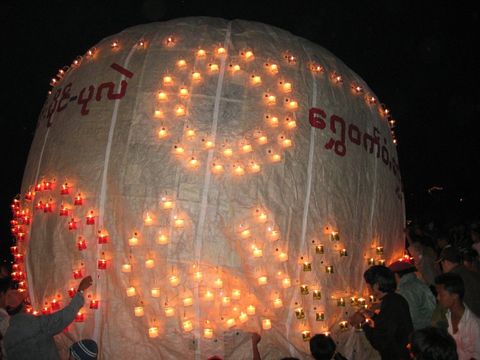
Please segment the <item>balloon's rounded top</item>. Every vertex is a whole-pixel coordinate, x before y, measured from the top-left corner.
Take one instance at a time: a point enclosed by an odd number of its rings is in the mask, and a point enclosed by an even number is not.
[[[345,314],[368,304],[361,273],[371,264],[382,264],[402,254],[403,203],[397,157],[387,112],[363,80],[325,49],[281,29],[255,22],[202,17],[186,18],[132,27],[98,42],[52,79],[52,90],[42,110],[23,179],[22,197],[14,203],[17,271],[16,276],[31,297],[34,310],[52,312],[74,295],[78,280],[90,273],[94,285],[85,291],[86,304],[72,329],[78,338],[90,337],[99,343],[99,352],[111,358],[206,358],[217,353],[230,358],[250,357],[250,331],[261,332],[267,360],[287,355],[306,356],[310,334],[332,332],[349,352],[364,345],[351,341]],[[368,358],[373,352],[357,350]]]

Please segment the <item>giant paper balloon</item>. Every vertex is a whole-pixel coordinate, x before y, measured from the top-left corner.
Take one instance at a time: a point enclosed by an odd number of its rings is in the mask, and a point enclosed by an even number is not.
[[[91,337],[98,342],[102,359],[204,359],[214,355],[235,359],[251,359],[250,330],[262,333],[260,350],[264,359],[276,359],[290,354],[304,358],[308,352],[308,338],[318,332],[331,332],[344,354],[361,353],[365,359],[375,355],[362,334],[344,323],[351,313],[369,301],[362,276],[367,267],[402,255],[404,212],[398,165],[387,112],[364,82],[332,54],[317,45],[279,29],[259,23],[208,18],[188,18],[133,27],[103,40],[60,72],[40,116],[24,175],[21,197],[14,202],[15,216],[13,230],[17,237],[15,276],[29,292],[34,310],[50,313],[67,304],[82,275],[92,274],[95,285],[86,292],[86,304],[69,330],[72,338]],[[59,346],[65,349],[69,343],[60,335]]]

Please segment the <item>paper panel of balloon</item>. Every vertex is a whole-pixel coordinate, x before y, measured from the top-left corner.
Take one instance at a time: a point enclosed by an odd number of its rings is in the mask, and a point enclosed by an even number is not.
[[[52,79],[52,89],[42,110],[25,170],[21,195],[13,201],[12,231],[16,237],[14,275],[32,299],[32,311],[50,313],[67,304],[82,276],[92,274],[95,283],[86,293],[86,304],[69,330],[77,337],[93,337],[99,342],[101,354],[110,358],[154,358],[204,358],[216,354],[240,359],[251,357],[251,344],[235,339],[249,330],[261,332],[265,358],[308,353],[308,339],[316,333],[332,332],[347,355],[358,345],[352,338],[361,335],[346,324],[347,315],[369,302],[369,296],[362,277],[364,269],[403,255],[404,208],[391,116],[361,79],[332,54],[313,43],[276,28],[259,23],[207,18],[189,18],[134,27],[103,40]]]

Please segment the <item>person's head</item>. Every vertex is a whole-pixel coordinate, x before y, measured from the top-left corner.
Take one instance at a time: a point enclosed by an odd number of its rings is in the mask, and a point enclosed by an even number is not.
[[[15,289],[8,289],[5,296],[5,308],[8,314],[11,316],[15,315],[20,312],[24,309],[25,293]]]
[[[435,285],[437,293],[437,298],[440,305],[444,308],[450,309],[454,306],[462,303],[465,291],[464,283],[460,275],[453,273],[443,273],[445,274],[438,275],[435,279]]]
[[[9,278],[0,278],[0,308],[5,308],[6,292],[7,294],[8,289],[10,289],[11,285],[11,283]]]
[[[462,258],[460,252],[453,246],[449,245],[445,247],[444,247],[440,253],[439,257],[437,261],[441,264],[443,272],[449,272],[460,264],[462,263]]]
[[[404,260],[398,260],[389,265],[389,269],[394,273],[397,284],[401,278],[405,275],[410,273],[414,273],[417,269],[416,268],[410,261]]]
[[[410,337],[410,351],[413,359],[420,360],[457,360],[458,358],[456,347],[456,343],[452,336],[444,329],[431,326],[414,331]]]
[[[396,288],[396,282],[394,274],[390,269],[382,265],[375,265],[372,266],[364,272],[364,278],[369,287],[369,289],[376,298],[380,298],[387,293],[391,293],[395,292]]]
[[[478,265],[479,256],[478,258],[478,253],[475,249],[471,248],[466,248],[462,253],[463,265],[469,269],[471,271],[477,272],[480,270]]]
[[[323,334],[316,334],[311,338],[309,343],[311,355],[317,360],[330,360],[334,356],[336,349],[336,345],[332,338]]]
[[[97,359],[98,349],[97,343],[91,339],[84,339],[75,343],[70,346],[70,360],[92,360]]]

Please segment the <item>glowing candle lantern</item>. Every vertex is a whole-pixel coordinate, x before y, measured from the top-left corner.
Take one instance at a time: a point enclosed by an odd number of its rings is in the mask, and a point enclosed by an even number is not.
[[[144,315],[144,310],[143,306],[138,306],[134,307],[134,313],[136,317],[143,317]]]
[[[87,249],[87,243],[85,239],[83,237],[79,236],[77,239],[77,247],[79,251],[82,251]]]
[[[351,84],[351,88],[353,92],[353,93],[357,95],[362,93],[363,92],[363,88],[359,85],[355,83],[353,83]]]
[[[257,173],[261,170],[261,166],[257,163],[253,161],[251,161],[248,166],[248,171],[251,173]]]
[[[73,287],[72,287],[68,290],[68,294],[70,298],[73,298],[74,297],[76,293],[76,289]]]
[[[203,297],[205,301],[212,301],[214,298],[214,293],[209,290],[208,290],[204,293],[204,297]]]
[[[222,152],[223,155],[228,158],[232,156],[233,154],[233,149],[227,145],[224,145],[224,148]]]
[[[138,233],[135,232],[132,237],[128,239],[129,246],[137,246],[139,242],[138,237]]]
[[[309,262],[304,262],[302,268],[304,272],[311,271],[312,269],[311,263]]]
[[[200,73],[198,72],[192,72],[192,80],[195,82],[200,82],[202,79],[202,77]]]
[[[89,308],[95,310],[99,308],[99,300],[94,299],[93,298],[90,302]]]
[[[107,231],[103,230],[98,230],[98,244],[104,244],[108,243],[109,239],[109,236]]]
[[[127,263],[123,264],[122,263],[121,271],[124,273],[130,273],[132,269],[132,268],[131,264]]]
[[[376,248],[376,254],[379,255],[383,255],[384,250],[383,246],[379,246],[377,247]]]
[[[166,86],[171,86],[175,83],[174,82],[172,77],[167,75],[163,77],[163,85]]]
[[[262,322],[262,328],[263,330],[267,330],[271,329],[272,326],[271,321],[270,319],[263,319]]]
[[[295,315],[297,319],[304,319],[305,317],[305,313],[303,308],[301,307],[295,309]]]
[[[254,246],[252,246],[253,252],[253,257],[258,258],[262,257],[263,255],[263,253],[262,249],[257,248]]]
[[[74,199],[74,204],[75,206],[79,206],[83,205],[83,198],[81,194],[79,193]]]
[[[376,103],[377,101],[377,100],[374,96],[368,95],[366,95],[366,98],[365,96],[367,103],[371,105]]]
[[[236,64],[230,64],[229,67],[231,71],[233,74],[241,70],[241,69],[240,65]]]
[[[273,302],[274,308],[278,308],[277,309],[282,307],[283,305],[283,303],[281,299],[279,298],[275,298]]]
[[[74,321],[77,322],[84,322],[85,320],[85,314],[81,312],[78,312],[76,316],[75,317]]]
[[[136,295],[136,291],[135,287],[131,286],[126,289],[126,293],[128,297],[132,297]]]
[[[319,290],[313,290],[313,299],[316,300],[320,300],[321,298],[321,291]]]
[[[270,150],[269,152],[270,160],[270,161],[274,162],[278,162],[282,160],[282,158],[280,154],[278,153],[276,153]]]
[[[376,298],[372,295],[369,296],[369,301],[371,302],[375,302],[376,300]]]
[[[345,307],[345,299],[342,297],[338,299],[337,302],[337,306],[341,307]]]
[[[301,332],[303,341],[307,341],[306,342],[310,340],[311,336],[311,334],[309,330],[305,330]]]
[[[70,193],[69,188],[69,187],[68,183],[64,183],[63,185],[62,183],[60,194],[63,195],[68,195]]]
[[[288,278],[284,278],[282,281],[282,287],[285,288],[289,288],[291,286],[291,282],[290,278],[286,277]]]
[[[204,142],[204,148],[206,149],[210,149],[215,147],[215,143],[214,142],[210,140],[202,139],[202,142]]]
[[[77,280],[82,278],[83,277],[81,269],[77,270],[74,270],[73,273],[73,278]]]
[[[191,297],[187,297],[182,300],[184,306],[187,307],[188,307],[193,305],[193,298]]]
[[[187,65],[187,64],[186,60],[182,59],[181,59],[177,61],[177,67],[181,69],[185,68]]]
[[[292,90],[292,83],[288,82],[280,82],[281,90],[285,93],[290,93]]]
[[[180,281],[179,277],[175,275],[171,275],[169,278],[169,280],[170,284],[174,287],[178,286]]]
[[[174,37],[170,35],[170,36],[167,37],[164,41],[165,45],[168,47],[174,47],[176,45],[176,41],[175,37]]]
[[[200,58],[205,58],[206,56],[206,51],[203,49],[199,49],[198,51],[197,49],[196,56]]]
[[[148,212],[145,215],[144,220],[144,224],[147,226],[149,226],[153,224],[154,220],[153,216]]]
[[[295,128],[297,125],[295,120],[289,117],[286,117],[285,120],[285,124],[286,128],[291,129]]]
[[[110,46],[111,46],[112,49],[115,49],[119,47],[119,42],[117,40],[113,40],[115,41],[112,41]]]
[[[214,334],[213,329],[209,328],[204,328],[203,333],[204,338],[207,339],[212,339]]]
[[[169,134],[167,129],[166,127],[162,127],[158,132],[158,137],[162,139],[168,137]]]
[[[265,135],[260,135],[257,139],[257,143],[261,145],[267,144],[268,142],[268,137]]]
[[[158,235],[157,237],[157,241],[156,242],[161,245],[163,245],[168,244],[169,240],[168,235],[161,231]]]
[[[304,284],[300,286],[300,289],[301,295],[308,295],[309,293],[309,289],[308,285]]]
[[[208,66],[210,73],[215,73],[219,71],[219,67],[218,64],[212,63],[210,64],[208,64]]]
[[[275,75],[276,74],[279,72],[279,68],[277,64],[270,64],[266,63],[265,66],[271,74]]]
[[[244,323],[248,321],[248,317],[247,313],[243,312],[241,312],[238,318],[241,323]]]
[[[157,98],[161,101],[166,101],[168,100],[168,96],[166,92],[162,90],[157,93]]]
[[[33,200],[34,194],[34,192],[30,191],[29,191],[25,194],[25,198],[28,202],[29,201]]]
[[[311,63],[313,64],[310,64],[310,70],[314,73],[318,74],[324,72],[324,70],[323,66],[320,65],[315,63]]]
[[[385,260],[383,259],[379,259],[375,261],[375,265],[379,265],[384,266],[385,264]]]
[[[218,278],[214,281],[214,287],[218,289],[222,288],[223,287],[223,283],[222,279]]]
[[[160,109],[155,109],[154,113],[154,117],[156,118],[160,118],[159,119],[164,117],[164,112]]]
[[[106,270],[107,266],[107,260],[103,258],[101,259],[99,259],[97,264],[97,268],[100,270]]]
[[[231,301],[230,297],[226,296],[225,296],[223,297],[222,298],[222,305],[225,306],[230,306],[231,302]]]
[[[366,302],[365,298],[360,297],[359,299],[358,297],[357,303],[358,301],[358,305],[362,306],[366,306]]]
[[[160,289],[161,288],[155,287],[151,289],[151,296],[154,298],[159,298],[160,296]]]
[[[246,311],[248,316],[249,315],[251,316],[255,315],[256,311],[256,310],[255,306],[252,305],[248,305]]]
[[[243,153],[249,153],[253,151],[252,145],[248,143],[244,143],[241,148]]]
[[[331,73],[330,77],[333,83],[338,84],[342,83],[343,81],[343,79],[341,75],[340,75],[335,71]]]
[[[227,52],[225,48],[224,47],[220,47],[215,50],[215,54],[218,56],[223,56],[227,54]]]
[[[232,299],[237,300],[239,300],[241,295],[241,291],[238,289],[233,289],[231,294],[232,298]]]
[[[148,330],[148,334],[150,338],[157,338],[159,335],[159,331],[158,327],[150,327]]]
[[[175,314],[175,308],[170,306],[166,306],[164,309],[165,315],[167,317],[173,317]]]
[[[340,323],[339,321],[339,326],[340,330],[344,330],[348,329],[348,321],[341,321]]]
[[[220,174],[224,172],[224,168],[222,164],[218,163],[212,163],[212,173],[216,174]]]
[[[231,318],[227,320],[226,323],[225,322],[227,328],[231,328],[231,327],[235,326],[236,322],[234,318]]]
[[[257,86],[261,85],[262,81],[261,76],[257,75],[251,75],[251,79],[250,81],[253,86]]]
[[[268,277],[266,276],[261,276],[257,278],[257,281],[258,285],[266,285],[268,282]]]
[[[367,260],[367,264],[370,266],[374,265],[375,261],[374,258],[370,258],[368,259]]]
[[[346,256],[348,256],[348,253],[346,249],[341,249],[339,252],[339,253],[341,257]]]
[[[188,161],[188,166],[193,169],[195,169],[199,167],[200,165],[200,163],[198,159],[194,156],[192,156]]]
[[[23,262],[24,258],[23,254],[22,254],[19,253],[14,255],[14,260],[17,264],[16,265]]]
[[[245,239],[245,238],[249,238],[251,235],[251,231],[249,229],[245,229],[240,232],[240,236]]]
[[[200,271],[196,271],[193,275],[194,281],[199,282],[202,280],[203,276],[202,272]]]
[[[316,321],[324,321],[325,319],[325,314],[322,312],[317,312],[316,315]]]
[[[280,262],[283,262],[288,260],[288,254],[284,252],[279,252],[277,257]]]
[[[276,96],[271,94],[268,94],[268,93],[264,95],[265,99],[266,102],[268,106],[271,106],[276,105]]]
[[[46,203],[45,204],[43,208],[44,213],[49,213],[53,212],[53,206],[54,208],[53,200],[51,199]]]
[[[147,259],[145,262],[145,267],[149,269],[151,269],[155,267],[155,263],[153,259]]]
[[[185,136],[190,139],[195,137],[196,133],[194,129],[187,127],[185,130]]]
[[[258,209],[256,211],[256,217],[257,221],[261,223],[265,223],[267,221],[268,217],[266,213],[265,212]]]
[[[180,218],[181,217],[174,216],[174,226],[177,228],[183,228],[185,224],[184,219]]]
[[[55,310],[59,310],[60,308],[60,302],[55,299],[54,298],[51,302],[51,309],[55,311]]]
[[[335,273],[334,272],[333,266],[331,265],[325,267],[325,272],[331,274]]]
[[[179,90],[179,96],[183,98],[187,98],[189,96],[189,92],[187,88],[185,87],[181,87]]]
[[[277,116],[265,115],[265,119],[270,127],[277,127],[279,123],[279,120]]]
[[[298,102],[295,100],[287,98],[286,100],[285,98],[285,105],[288,109],[293,110],[299,109],[298,108]]]
[[[186,114],[186,110],[184,106],[182,105],[177,105],[174,110],[176,115],[179,116],[184,116]]]
[[[95,211],[91,210],[86,217],[86,224],[89,225],[94,225],[95,223],[95,217],[94,212]]]
[[[174,202],[163,196],[161,200],[163,209],[172,209],[174,206]]]
[[[243,176],[245,173],[245,169],[239,164],[235,164],[232,166],[232,170],[235,175],[239,176]]]

